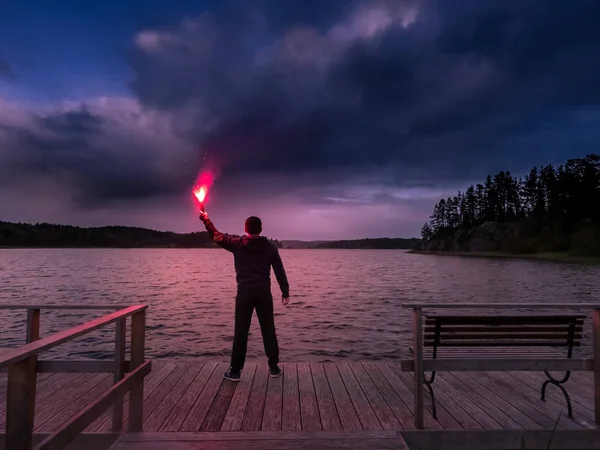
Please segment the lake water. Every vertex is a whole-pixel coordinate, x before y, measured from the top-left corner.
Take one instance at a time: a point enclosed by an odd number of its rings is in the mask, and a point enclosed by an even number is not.
[[[292,303],[287,307],[281,306],[278,286],[274,283],[276,324],[283,360],[386,359],[405,355],[411,338],[411,312],[400,307],[404,302],[473,302],[522,303],[525,312],[529,303],[600,302],[600,268],[520,260],[466,258],[410,254],[396,250],[281,250],[291,287]],[[147,353],[155,358],[229,356],[232,339],[235,286],[232,255],[222,250],[216,249],[0,249],[0,304],[148,304],[147,335]],[[114,326],[58,347],[47,354],[46,358],[108,358],[113,356]],[[42,336],[102,315],[100,311],[72,311],[42,311],[41,328]],[[12,347],[23,343],[25,331],[25,311],[0,311],[0,347]],[[262,342],[257,320],[253,318],[248,357],[262,357]]]

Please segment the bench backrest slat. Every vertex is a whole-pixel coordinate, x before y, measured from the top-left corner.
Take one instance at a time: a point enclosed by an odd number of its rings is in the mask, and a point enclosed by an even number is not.
[[[466,316],[435,316],[429,315],[425,317],[424,336],[424,345],[430,347],[461,346],[515,346],[566,346],[570,347],[579,346],[582,336],[584,315],[536,315],[532,316],[522,315]]]
[[[563,347],[567,346],[567,342],[558,340],[554,341],[547,340],[537,341],[506,340],[482,340],[478,341],[448,340],[441,341],[437,346],[440,347],[497,347],[495,346],[504,347],[541,347],[545,346],[550,347]],[[579,347],[581,342],[575,342],[571,345],[574,347]],[[425,343],[425,346],[433,346],[433,340],[429,343]]]
[[[568,338],[567,332],[563,333],[496,333],[492,332],[478,333],[461,333],[445,332],[443,335],[444,340],[479,340],[483,339],[526,340],[553,340],[560,341]],[[426,333],[424,337],[425,341],[435,339],[435,333]],[[582,336],[581,334],[575,334],[571,337],[575,340],[580,340]]]
[[[529,324],[564,324],[574,320],[582,320],[587,316],[581,315],[537,315],[533,316],[523,315],[510,315],[478,316],[450,315],[436,316],[426,315],[425,324],[445,323],[449,323],[457,325],[486,324],[503,324],[508,325]]]
[[[470,326],[464,325],[460,325],[456,326],[448,324],[444,324],[444,332],[463,333],[483,333],[487,332],[518,333],[567,333],[570,329],[569,325],[534,325],[530,326],[522,325],[478,325],[478,324]],[[435,333],[436,329],[435,325],[426,325],[424,329],[425,334],[431,333]],[[573,329],[574,333],[581,333],[583,329],[583,325],[575,325]]]

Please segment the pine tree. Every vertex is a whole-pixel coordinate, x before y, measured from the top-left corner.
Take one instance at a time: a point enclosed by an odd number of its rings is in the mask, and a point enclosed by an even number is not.
[[[422,228],[421,231],[421,236],[424,240],[428,241],[433,237],[434,233],[433,229],[429,223],[425,223]]]
[[[487,221],[503,222],[533,218],[547,224],[550,219],[556,237],[557,232],[573,231],[583,219],[590,220],[600,226],[600,156],[593,154],[582,158],[572,159],[554,169],[552,165],[533,167],[523,180],[512,176],[510,172],[502,171],[493,176],[488,175],[483,184],[472,185],[468,187],[464,194],[459,191],[457,196],[442,199],[435,205],[430,224],[423,225],[422,236],[434,236],[439,232],[474,226]]]

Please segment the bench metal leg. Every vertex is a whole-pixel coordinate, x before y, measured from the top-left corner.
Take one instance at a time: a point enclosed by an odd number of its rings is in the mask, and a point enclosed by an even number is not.
[[[436,405],[434,393],[432,388],[433,380],[434,382],[434,377],[433,375],[429,381],[425,376],[424,379],[424,385],[427,387],[431,397],[432,405],[432,415],[434,419],[437,419]]]
[[[568,413],[568,417],[572,418],[572,406],[570,398],[566,390],[562,384],[566,383],[570,377],[570,372],[567,372],[565,376],[560,380],[556,380],[547,370],[543,370],[548,378],[542,385],[541,394],[541,400],[545,402],[545,394],[548,383],[557,386],[562,392],[565,397],[567,403]]]

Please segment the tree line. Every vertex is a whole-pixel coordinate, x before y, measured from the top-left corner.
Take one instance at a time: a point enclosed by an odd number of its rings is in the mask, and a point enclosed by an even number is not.
[[[74,226],[43,223],[32,224],[22,223],[15,223],[0,221],[0,246],[7,247],[99,247],[132,248],[136,247],[169,248],[208,248],[217,246],[206,232],[178,233],[152,230],[139,227],[111,226],[87,228]],[[281,243],[276,240],[272,240],[278,247],[282,247]]]
[[[365,238],[367,239],[351,240],[331,241],[318,244],[315,248],[328,249],[412,249],[420,240],[416,238]]]
[[[549,224],[564,233],[574,232],[583,222],[600,225],[600,156],[592,153],[583,158],[571,159],[556,168],[551,165],[532,168],[524,178],[515,177],[509,171],[502,171],[493,176],[488,175],[483,183],[469,186],[464,192],[460,192],[455,196],[440,200],[435,206],[429,222],[424,225],[421,232],[423,239],[428,240],[441,235],[447,235],[457,230],[473,227],[486,222],[509,222],[530,219],[538,223]]]

